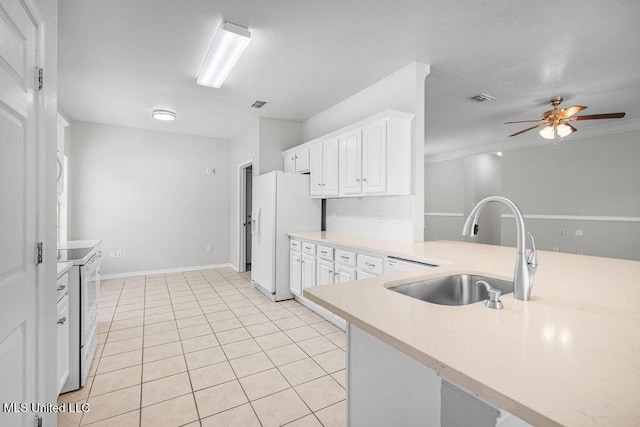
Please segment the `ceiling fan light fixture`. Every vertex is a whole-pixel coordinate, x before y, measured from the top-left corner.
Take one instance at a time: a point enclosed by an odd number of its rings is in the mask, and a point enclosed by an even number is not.
[[[168,110],[153,110],[151,114],[153,118],[158,120],[165,121],[171,121],[176,119],[177,115],[176,113]]]
[[[543,128],[543,129],[539,131],[539,133],[543,138],[548,139],[554,139],[555,137],[555,132],[553,127],[551,126],[547,126]]]
[[[573,128],[572,130],[571,127],[566,124],[561,124],[556,127],[556,131],[559,137],[563,138],[567,136],[573,132]]]
[[[251,34],[247,28],[228,22],[224,22],[222,26],[218,29],[197,77],[196,83],[199,85],[216,88],[220,88],[244,52],[251,40]]]

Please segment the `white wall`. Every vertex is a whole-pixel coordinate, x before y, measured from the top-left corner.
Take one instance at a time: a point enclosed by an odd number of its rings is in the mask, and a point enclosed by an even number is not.
[[[423,239],[424,185],[424,102],[425,86],[424,81],[429,72],[429,66],[414,62],[302,123],[302,134],[304,141],[308,141],[351,124],[386,109],[394,109],[415,114],[412,136],[412,189],[413,195],[400,197],[379,197],[358,201],[350,199],[327,199],[327,231],[343,231],[372,237],[389,238],[410,241]],[[389,213],[378,222],[377,218],[379,214]]]
[[[264,118],[260,118],[259,123],[259,142],[260,164],[260,175],[275,170],[284,170],[284,164],[282,152],[294,146],[299,145],[302,141],[302,123]]]
[[[637,142],[640,138],[640,130],[622,133],[579,139],[568,139],[556,145],[550,144],[505,151],[502,157],[488,154],[426,164],[425,182],[426,200],[426,223],[425,240],[445,239],[462,240],[460,233],[465,218],[475,202],[486,195],[502,195],[514,201],[524,214],[527,228],[535,237],[538,249],[575,253],[580,249],[584,254],[628,259],[640,260],[640,167],[640,147]],[[515,246],[515,226],[512,218],[498,219],[495,215],[488,227],[482,222],[487,212],[481,218],[479,242]],[[635,221],[617,221],[606,217],[626,217]],[[463,213],[464,216],[447,216],[440,213],[451,214]],[[575,230],[582,230],[584,236],[576,236]],[[597,218],[590,220],[578,219],[585,216]],[[527,218],[528,215],[537,215],[543,218]],[[560,215],[570,218],[553,218]],[[559,234],[562,228],[566,235]]]
[[[227,263],[229,251],[229,140],[77,122],[71,124],[71,191],[73,195],[70,206],[72,214],[71,239],[103,239],[102,249],[105,256],[102,268],[103,275]],[[109,253],[122,250],[122,258],[111,258]],[[212,176],[206,173],[207,168],[217,169]],[[206,245],[212,245],[212,252],[206,252]]]

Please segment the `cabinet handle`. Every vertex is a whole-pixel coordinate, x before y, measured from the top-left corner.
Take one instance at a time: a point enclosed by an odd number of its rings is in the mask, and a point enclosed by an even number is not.
[[[57,291],[61,291],[65,289],[66,287],[66,285],[62,285],[58,287],[57,286]]]
[[[356,178],[356,182],[360,182],[360,178]]]
[[[333,271],[329,270],[329,274],[333,274]]]
[[[349,260],[349,257],[342,255],[341,254],[341,258],[344,260]]]
[[[370,268],[374,268],[375,266],[376,265],[368,262],[363,263]]]
[[[63,325],[66,321],[66,316],[62,318],[57,321],[57,324]]]
[[[363,178],[363,182],[367,182],[367,179],[365,178]]]
[[[317,183],[317,186],[321,186],[322,184],[321,183]]]
[[[324,183],[322,183],[322,186],[326,186],[326,184]]]

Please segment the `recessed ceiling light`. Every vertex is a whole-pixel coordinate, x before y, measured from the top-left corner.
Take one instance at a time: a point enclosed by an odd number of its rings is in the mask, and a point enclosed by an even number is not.
[[[154,119],[165,121],[170,121],[175,120],[177,116],[175,112],[170,111],[166,110],[155,110],[151,112]]]
[[[497,154],[496,155],[500,157],[504,154],[500,151],[499,151],[495,153]]]

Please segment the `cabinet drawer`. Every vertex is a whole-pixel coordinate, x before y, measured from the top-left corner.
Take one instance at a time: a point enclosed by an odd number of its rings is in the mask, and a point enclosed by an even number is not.
[[[347,266],[356,267],[356,254],[353,252],[336,249],[335,258],[337,263]]]
[[[316,245],[311,243],[303,242],[302,245],[302,252],[306,254],[313,255],[317,254],[316,253]]]
[[[317,248],[317,255],[318,257],[326,260],[333,261],[333,253],[334,249],[330,247],[318,245]]]
[[[357,258],[357,264],[358,270],[377,275],[381,275],[383,270],[383,259],[360,254]]]
[[[302,246],[302,243],[298,240],[291,239],[290,242],[290,249],[296,251],[300,251]]]

